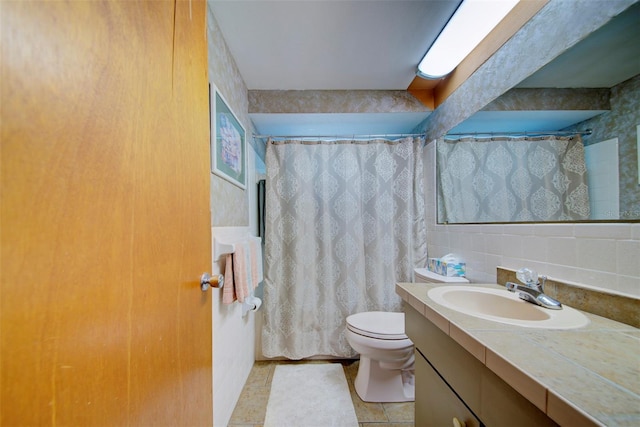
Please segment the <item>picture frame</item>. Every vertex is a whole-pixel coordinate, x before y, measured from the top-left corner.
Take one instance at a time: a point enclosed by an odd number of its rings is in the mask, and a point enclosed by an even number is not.
[[[210,86],[210,100],[211,122],[212,129],[211,134],[211,172],[244,190],[246,189],[247,171],[246,133],[245,129],[235,115],[222,95]]]

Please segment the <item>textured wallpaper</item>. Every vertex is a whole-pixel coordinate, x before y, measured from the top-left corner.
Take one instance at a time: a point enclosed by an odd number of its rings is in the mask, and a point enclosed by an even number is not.
[[[549,88],[538,88],[534,89],[514,88],[499,97],[482,109],[482,111],[506,111],[547,110],[551,111],[570,110],[610,110],[609,93],[609,89],[571,89]]]
[[[249,94],[249,112],[254,113],[382,113],[405,112],[422,112],[431,111],[405,90],[356,90],[352,91],[334,90],[310,90],[306,91],[294,90],[281,91],[265,90],[251,90]]]
[[[247,144],[253,144],[253,127],[248,115],[248,106],[247,89],[229,50],[216,20],[210,7],[207,7],[207,23],[209,78],[212,88],[217,88],[229,105],[228,105],[245,128]],[[211,218],[212,226],[249,226],[249,213],[247,191],[240,188],[211,173]],[[246,167],[253,168],[253,164]]]

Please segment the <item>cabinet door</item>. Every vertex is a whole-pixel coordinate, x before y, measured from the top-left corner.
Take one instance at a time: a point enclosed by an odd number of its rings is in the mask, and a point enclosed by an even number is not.
[[[416,388],[416,396],[420,396],[420,402],[416,401],[415,410],[415,425],[422,427],[435,427],[452,426],[455,417],[466,427],[478,427],[482,424],[442,379],[420,353],[416,350],[415,358]]]

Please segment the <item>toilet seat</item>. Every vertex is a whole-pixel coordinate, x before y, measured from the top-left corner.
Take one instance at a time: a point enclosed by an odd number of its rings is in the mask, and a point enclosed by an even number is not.
[[[346,320],[347,328],[355,333],[366,337],[383,340],[404,340],[408,338],[404,330],[404,313],[394,312],[377,312],[366,312],[358,313],[348,316]]]

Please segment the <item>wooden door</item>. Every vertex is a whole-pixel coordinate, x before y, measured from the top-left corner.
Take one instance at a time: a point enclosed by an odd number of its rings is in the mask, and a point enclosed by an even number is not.
[[[211,294],[199,291],[199,275],[211,268],[209,190],[209,131],[205,1],[72,1],[0,1],[2,48],[1,103],[1,291],[0,422],[1,426],[61,425],[212,426],[212,351]]]

